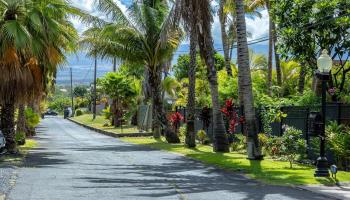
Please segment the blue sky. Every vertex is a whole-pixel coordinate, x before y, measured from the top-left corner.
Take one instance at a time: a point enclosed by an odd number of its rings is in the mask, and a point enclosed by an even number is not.
[[[84,52],[81,52],[76,55],[70,55],[68,61],[67,65],[60,70],[57,76],[57,82],[63,84],[69,81],[68,67],[72,67],[74,72],[75,78],[73,78],[75,84],[87,83],[92,80],[92,70],[93,61],[85,56]],[[261,10],[262,18],[246,18],[247,30],[252,34],[252,38],[248,38],[248,41],[268,36],[268,14],[266,10]],[[103,14],[99,13],[96,7],[95,0],[69,0],[73,5],[82,9],[88,12],[93,15],[105,18]],[[214,41],[214,45],[216,49],[222,48],[220,28],[219,19],[215,15],[214,20],[212,27],[212,32]],[[107,61],[99,61],[98,70],[98,76],[101,76],[111,70],[111,64]],[[250,46],[255,52],[267,54],[267,43],[265,42],[255,45]],[[178,52],[174,55],[173,63],[176,62],[177,57],[184,51],[188,50],[188,41],[184,41],[181,45]],[[131,0],[114,0],[124,12],[125,12],[130,4]],[[72,19],[73,24],[77,28],[80,33],[87,29],[87,26],[79,21],[78,19]],[[217,3],[214,1],[212,1],[212,6],[217,8]],[[233,57],[235,57],[236,51],[233,52]]]

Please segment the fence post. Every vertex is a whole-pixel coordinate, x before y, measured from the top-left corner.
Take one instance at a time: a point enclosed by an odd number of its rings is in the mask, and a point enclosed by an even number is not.
[[[310,145],[310,139],[308,130],[309,128],[309,120],[310,110],[307,106],[306,111],[307,111],[306,114],[307,112],[306,117],[306,123],[305,132],[306,130],[305,136],[307,148],[306,149],[306,154],[309,159]]]
[[[283,134],[283,130],[282,126],[283,122],[283,117],[281,117],[279,125],[280,132],[280,136],[284,135]],[[280,107],[280,112],[282,112],[283,114],[284,109],[283,108],[285,107]]]

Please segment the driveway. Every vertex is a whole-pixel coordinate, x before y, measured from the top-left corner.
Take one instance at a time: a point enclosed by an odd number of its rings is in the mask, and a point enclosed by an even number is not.
[[[102,135],[86,129],[66,120],[56,117],[52,117],[43,120],[38,130],[37,142],[41,145],[30,152],[23,166],[18,169],[16,183],[8,195],[8,199],[15,200],[107,200],[128,199],[133,200],[144,199],[155,200],[153,199],[207,200],[269,199],[273,200],[284,199],[305,199],[309,200],[330,199],[307,191],[286,187],[265,185],[245,178],[239,175],[203,165],[179,155],[151,149],[147,147],[126,143],[114,138]]]

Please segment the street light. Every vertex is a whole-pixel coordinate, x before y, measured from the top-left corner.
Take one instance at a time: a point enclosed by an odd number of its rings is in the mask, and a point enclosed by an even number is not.
[[[332,67],[333,63],[331,58],[328,54],[328,50],[323,50],[321,55],[318,59],[317,62],[318,69],[316,73],[317,78],[322,81],[322,107],[321,111],[322,121],[322,126],[320,134],[319,133],[320,139],[320,155],[317,160],[316,169],[314,176],[317,177],[329,177],[328,167],[328,163],[327,159],[325,155],[325,141],[326,137],[325,134],[326,112],[326,92],[327,82],[329,81],[330,77],[330,71]]]

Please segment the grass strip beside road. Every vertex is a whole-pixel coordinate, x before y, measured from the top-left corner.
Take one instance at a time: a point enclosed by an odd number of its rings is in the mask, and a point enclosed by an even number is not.
[[[103,125],[107,123],[110,124],[109,120],[106,119],[102,116],[97,115],[95,120],[92,119],[92,114],[83,114],[85,115],[78,116],[71,118],[70,119],[88,126],[105,131],[111,132],[117,134],[123,134],[134,133],[138,133],[139,131],[136,126],[130,126],[124,125],[123,128],[118,127],[118,128],[113,127],[115,126],[108,126],[106,127]]]
[[[153,148],[178,153],[197,160],[204,162],[204,163],[214,165],[224,169],[241,173],[247,175],[248,177],[256,179],[268,184],[281,185],[302,185],[315,184],[334,185],[335,181],[330,178],[314,178],[314,167],[307,166],[298,164],[294,164],[292,169],[289,168],[289,162],[282,161],[278,161],[268,158],[261,161],[255,161],[247,160],[244,154],[232,152],[230,153],[214,153],[211,146],[199,145],[195,148],[191,149],[189,148],[185,148],[183,144],[171,144],[167,143],[162,139],[157,140],[151,137],[142,137],[132,138],[122,138],[123,141],[136,144],[140,144],[149,146]],[[339,171],[337,175],[337,180],[340,182],[350,182],[350,172]]]
[[[38,145],[37,141],[36,141],[32,139],[26,139],[26,143],[24,145],[20,146],[18,146],[19,154],[17,155],[8,155],[0,156],[0,163],[4,163],[16,164],[22,164],[20,163],[24,160],[23,159],[27,154],[29,150],[37,147]]]

